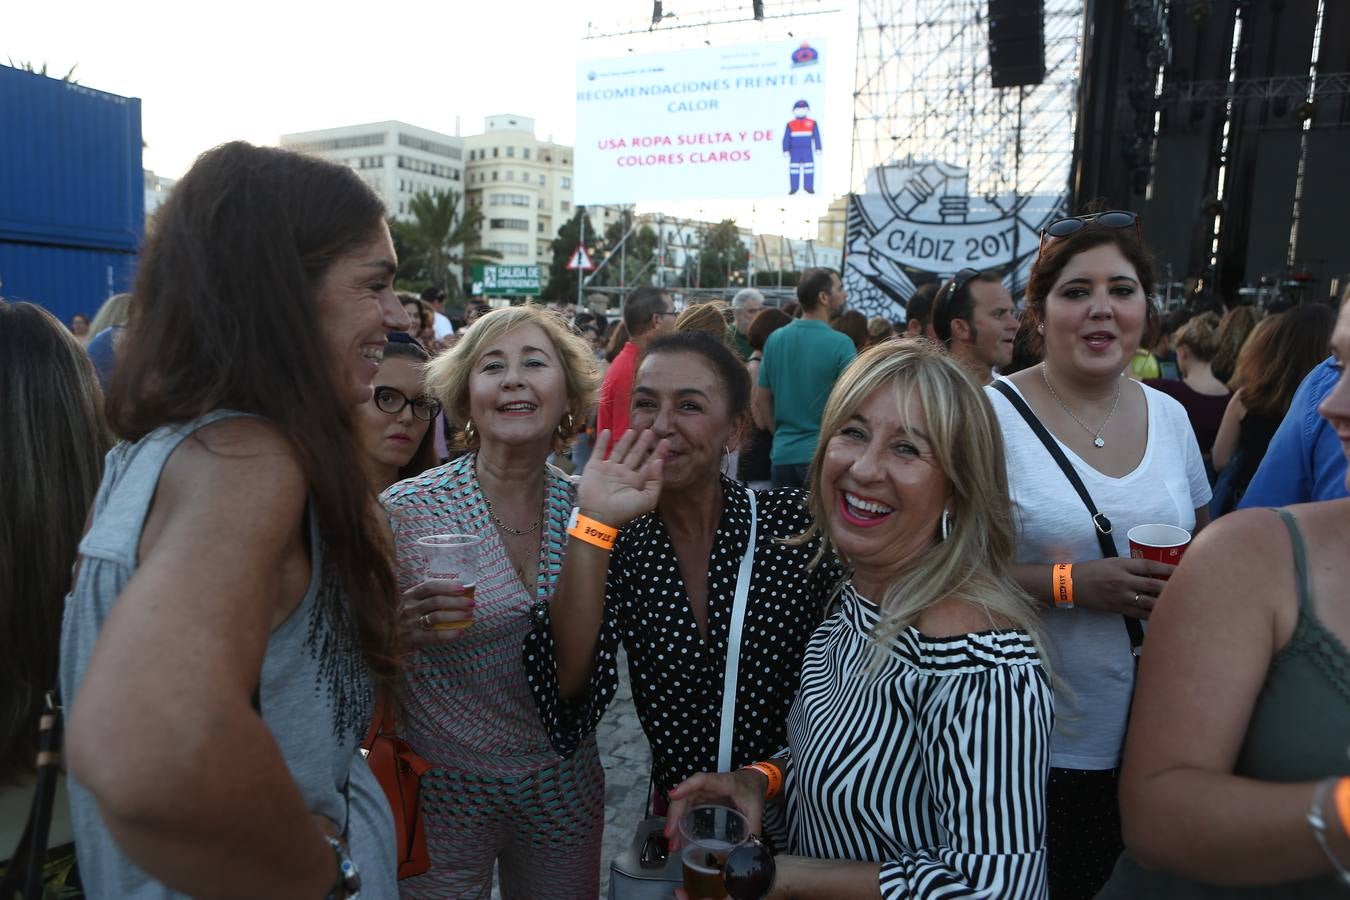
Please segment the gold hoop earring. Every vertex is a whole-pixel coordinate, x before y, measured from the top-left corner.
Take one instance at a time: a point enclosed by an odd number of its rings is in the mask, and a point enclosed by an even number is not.
[[[465,443],[466,445],[472,443],[476,437],[476,432],[472,420],[470,419],[466,421],[463,431]]]
[[[563,420],[560,420],[557,430],[557,434],[561,437],[574,432],[575,420],[573,414],[569,411]]]

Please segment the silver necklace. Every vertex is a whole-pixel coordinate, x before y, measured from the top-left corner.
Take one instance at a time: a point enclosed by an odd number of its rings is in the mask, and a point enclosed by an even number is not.
[[[524,529],[515,529],[503,522],[495,513],[490,499],[484,492],[483,497],[490,516],[496,525],[504,531],[516,536],[521,536],[535,531],[540,525],[542,520],[542,516],[528,527]]]
[[[1082,421],[1059,396],[1050,380],[1044,362],[1040,366],[1044,380],[1052,396],[1065,412],[1088,433],[1093,436],[1093,443],[1096,448],[1103,448],[1106,442],[1101,436],[1117,408],[1122,390],[1122,383],[1118,379],[1116,396],[1111,409],[1106,418],[1098,429],[1094,430]]]

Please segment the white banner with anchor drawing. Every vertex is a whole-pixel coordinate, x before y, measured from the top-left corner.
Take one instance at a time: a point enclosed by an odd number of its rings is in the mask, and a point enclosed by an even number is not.
[[[868,315],[904,321],[907,300],[921,283],[948,278],[963,268],[1002,271],[1008,289],[1017,297],[1024,290],[1026,276],[1038,250],[1040,229],[1063,208],[1064,195],[971,195],[967,170],[937,161],[875,168],[867,177],[865,193],[850,198],[844,279],[850,306]]]

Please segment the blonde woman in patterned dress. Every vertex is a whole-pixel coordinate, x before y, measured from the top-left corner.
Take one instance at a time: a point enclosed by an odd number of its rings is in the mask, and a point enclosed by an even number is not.
[[[491,311],[476,321],[452,349],[430,363],[426,387],[464,431],[469,454],[392,487],[382,497],[395,525],[403,639],[412,647],[406,664],[400,734],[435,767],[420,780],[432,870],[401,883],[402,896],[410,898],[488,898],[495,866],[506,898],[595,897],[598,892],[604,805],[603,775],[593,736],[575,756],[561,760],[536,714],[522,663],[522,643],[538,610],[554,592],[575,488],[569,479],[545,460],[567,444],[593,404],[598,382],[594,359],[583,341],[550,313],[530,306]],[[450,532],[483,537],[475,595],[471,601],[453,580],[425,580],[416,539]],[[436,628],[468,621],[467,628]]]

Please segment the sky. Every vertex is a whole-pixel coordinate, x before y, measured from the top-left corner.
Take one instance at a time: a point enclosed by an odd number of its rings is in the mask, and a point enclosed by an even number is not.
[[[850,102],[858,0],[764,0],[769,16],[786,9],[824,12],[749,22],[749,0],[662,0],[669,25],[745,16],[742,23],[604,37],[649,23],[651,0],[519,0],[509,3],[470,0],[298,3],[281,0],[237,0],[229,4],[187,4],[148,0],[5,3],[0,9],[0,62],[29,62],[59,77],[74,65],[81,85],[141,99],[145,167],[170,178],[181,175],[201,151],[234,138],[272,145],[285,133],[392,119],[451,134],[481,133],[485,115],[511,113],[535,118],[537,137],[571,144],[575,133],[575,73],[577,61],[705,45],[822,35],[834,49],[835,64],[827,70],[831,115],[846,114]],[[734,218],[758,231],[810,238],[831,196],[754,203],[701,198],[659,205],[659,211],[701,219]],[[847,153],[828,157],[831,192],[843,193],[849,178]]]

